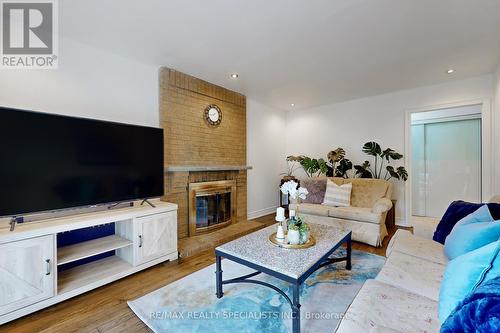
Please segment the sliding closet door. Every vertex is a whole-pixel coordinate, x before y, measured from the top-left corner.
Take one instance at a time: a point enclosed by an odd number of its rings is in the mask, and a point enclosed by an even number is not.
[[[434,217],[441,217],[449,203],[454,200],[462,200],[476,202],[481,202],[481,124],[479,119],[466,120],[427,124],[425,126],[425,146],[427,177],[427,192],[426,215]]]
[[[455,200],[462,200],[476,202],[481,202],[481,120],[476,118],[463,120],[438,122],[412,126],[413,151],[412,155],[413,187],[412,191],[413,197],[413,214],[421,216],[441,217],[450,203]]]
[[[425,161],[425,125],[421,124],[422,125],[412,125],[411,131],[412,153],[412,157],[411,159],[412,163],[410,175],[412,180],[412,216],[426,216],[427,186],[426,159]]]

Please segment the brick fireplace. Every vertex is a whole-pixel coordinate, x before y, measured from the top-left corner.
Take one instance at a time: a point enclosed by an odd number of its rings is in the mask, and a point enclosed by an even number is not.
[[[165,150],[165,196],[161,199],[178,204],[178,239],[204,235],[243,221],[247,220],[247,171],[250,167],[246,166],[246,97],[240,94],[168,68],[161,68],[159,73],[160,87],[160,121],[164,130]],[[222,122],[217,126],[210,126],[203,117],[206,106],[216,104],[222,112]]]

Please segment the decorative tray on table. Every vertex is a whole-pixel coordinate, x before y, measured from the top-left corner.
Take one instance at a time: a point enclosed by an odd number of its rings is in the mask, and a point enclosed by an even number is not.
[[[272,233],[269,237],[270,242],[275,245],[279,247],[290,249],[301,249],[308,248],[314,246],[316,242],[313,236],[311,235],[310,235],[308,240],[306,243],[302,244],[292,245],[294,244],[289,244],[286,234],[284,240],[278,240],[276,237],[276,233]]]

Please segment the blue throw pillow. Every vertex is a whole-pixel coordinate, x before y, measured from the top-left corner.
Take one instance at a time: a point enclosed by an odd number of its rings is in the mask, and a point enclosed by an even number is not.
[[[500,276],[500,257],[498,253],[500,249],[500,239],[487,245],[451,260],[448,264],[441,284],[438,309],[439,311],[439,319],[442,323],[457,306],[470,292],[474,290],[482,283],[490,280],[496,277]]]
[[[500,276],[499,276],[483,284],[465,298],[454,310],[441,327],[440,333],[476,332],[500,332]]]
[[[443,216],[438,225],[433,236],[433,240],[442,244],[444,244],[446,238],[449,234],[453,228],[456,223],[479,208],[485,204],[481,203],[473,203],[461,201],[453,201],[450,205]],[[487,203],[488,207],[494,220],[500,220],[500,204],[494,203]]]
[[[460,220],[454,227],[451,232],[445,240],[444,252],[447,257],[451,260],[463,254],[479,248],[497,240],[500,238],[500,221],[494,221],[486,204],[479,208],[479,209]]]

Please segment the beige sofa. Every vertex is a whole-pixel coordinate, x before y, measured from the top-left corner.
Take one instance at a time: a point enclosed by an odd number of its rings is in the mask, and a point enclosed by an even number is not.
[[[441,324],[438,319],[438,300],[440,285],[448,259],[444,255],[442,245],[430,239],[418,237],[405,230],[399,229],[391,240],[386,253],[387,259],[381,271],[374,280],[367,280],[342,319],[337,328],[336,333],[395,332],[439,332]]]
[[[438,318],[438,303],[440,287],[448,261],[443,250],[443,245],[432,240],[433,234],[439,220],[431,218],[412,218],[414,232],[398,229],[389,243],[386,252],[387,259],[382,269],[374,280],[367,280],[337,326],[336,333],[362,333],[369,332],[373,333],[439,332],[441,324]],[[489,202],[500,203],[500,196],[493,196]]]
[[[357,178],[351,179],[346,179],[333,177],[331,178],[338,186],[347,183],[352,183],[351,203],[351,207],[335,207],[323,205],[319,199],[321,190],[326,189],[327,178],[312,178],[301,180],[301,185],[307,188],[311,194],[308,197],[312,196],[316,198],[316,203],[292,203],[289,208],[297,210],[306,221],[323,224],[331,225],[333,224],[347,230],[351,230],[353,240],[365,243],[374,246],[381,246],[383,240],[388,234],[385,222],[387,213],[392,207],[391,197],[392,191],[392,184],[386,180]]]

